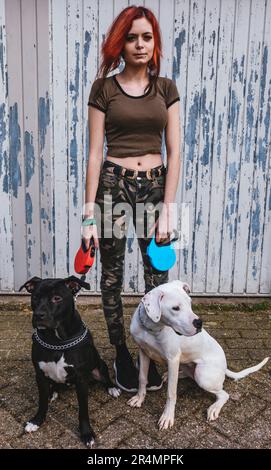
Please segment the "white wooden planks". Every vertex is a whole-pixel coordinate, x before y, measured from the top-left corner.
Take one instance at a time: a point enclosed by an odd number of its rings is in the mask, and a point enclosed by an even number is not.
[[[82,174],[82,206],[85,202],[86,171],[89,153],[89,141],[88,118],[88,99],[91,87],[96,75],[97,69],[97,62],[99,55],[98,32],[98,0],[84,0],[83,7],[83,67],[82,71],[83,77],[83,92],[82,115],[83,126],[82,127],[83,149]],[[98,275],[98,267],[100,267],[100,258],[99,251],[97,251],[95,262],[87,276],[87,280],[90,284],[91,291],[94,292],[99,290],[100,275]],[[77,220],[78,227],[80,227],[81,221]]]
[[[223,207],[225,195],[225,181],[227,142],[228,116],[229,102],[229,92],[231,80],[231,66],[234,26],[235,0],[230,0],[226,3],[221,1],[218,53],[217,60],[217,80],[215,100],[213,152],[211,166],[212,178],[210,192],[209,227],[206,284],[206,292],[216,294],[219,290],[221,249],[223,220]]]
[[[10,190],[12,199],[12,224],[13,254],[14,264],[9,267],[14,270],[14,285],[9,285],[9,288],[17,290],[27,279],[28,274],[27,269],[26,213],[25,192],[25,169],[24,146],[24,121],[23,100],[24,102],[23,87],[22,50],[21,33],[21,2],[18,0],[12,0],[5,3],[6,11],[6,24],[8,76],[8,94],[9,116],[9,159],[11,178],[10,176],[11,184]]]
[[[0,254],[1,258],[0,269],[0,291],[6,291],[13,290],[14,284],[13,258],[12,231],[12,220],[11,179],[11,170],[9,156],[9,123],[8,100],[7,53],[7,49],[5,17],[5,0],[0,0],[0,193],[1,197],[0,210]]]
[[[68,67],[67,58],[67,1],[63,0],[57,1],[51,0],[52,24],[52,46],[53,50],[52,59],[51,79],[53,83],[52,96],[52,117],[53,147],[51,150],[51,154],[53,162],[53,217],[54,239],[54,257],[55,275],[58,277],[65,277],[69,271],[68,255],[69,249],[69,233],[68,229],[69,201],[68,172],[68,166],[67,155],[68,151],[67,108]]]
[[[49,2],[45,2],[42,0],[37,0],[36,6],[37,34],[37,69],[38,111],[38,158],[40,170],[39,193],[40,191],[40,205],[39,209],[40,217],[40,240],[41,274],[42,277],[52,277],[54,272],[53,255],[53,230],[52,211],[53,201],[52,194],[53,190],[52,169],[52,160],[50,152],[51,146],[51,134],[49,126],[51,117],[50,114],[50,106],[51,96],[49,75],[50,55],[49,47],[51,39],[50,34]],[[48,56],[48,60],[44,59]]]
[[[250,6],[250,2],[242,0],[237,0],[236,4],[235,19],[235,27],[233,51],[232,64],[232,74],[230,96],[230,105],[228,118],[229,124],[228,134],[226,175],[225,188],[225,194],[221,256],[221,265],[220,288],[220,293],[231,293],[233,286],[233,276],[238,210],[238,194],[240,178],[240,157],[243,141],[243,135],[245,102],[243,96],[244,92],[247,62],[247,45],[249,30]]]
[[[207,0],[205,10],[202,69],[200,103],[200,132],[199,136],[197,181],[196,185],[197,189],[194,226],[193,267],[193,292],[198,293],[206,292],[206,274],[208,255],[209,222],[210,204],[210,196],[212,176],[212,166],[213,154],[212,150],[213,138],[213,128],[215,107],[217,68],[217,57],[219,26],[219,17],[220,1]]]
[[[139,4],[149,7],[157,17],[162,32],[163,52],[160,75],[173,78],[180,92],[182,172],[176,198],[181,216],[181,203],[189,204],[190,228],[189,242],[186,248],[177,251],[178,261],[170,273],[171,280],[179,277],[192,285],[192,291],[197,294],[270,295],[271,280],[270,257],[271,222],[270,167],[271,0],[142,0]],[[100,49],[106,33],[113,20],[123,8],[134,3],[127,0],[5,0],[0,0],[0,111],[0,180],[1,194],[0,217],[0,248],[1,252],[0,291],[16,290],[30,276],[64,276],[74,273],[73,259],[80,242],[81,209],[84,202],[86,167],[88,156],[88,95],[101,60]],[[143,266],[135,233],[131,225],[125,258],[124,293],[144,292]],[[92,292],[99,292],[101,268],[98,251],[95,264],[88,276]],[[163,142],[164,159],[166,163],[166,150]],[[105,141],[104,154],[108,151]]]

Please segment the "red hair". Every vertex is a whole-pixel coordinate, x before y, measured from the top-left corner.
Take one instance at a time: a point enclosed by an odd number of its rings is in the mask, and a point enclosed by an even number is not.
[[[163,57],[162,52],[162,45],[160,28],[157,20],[152,11],[142,6],[129,6],[120,12],[120,14],[116,17],[108,31],[101,47],[101,54],[103,58],[96,77],[106,78],[107,74],[117,68],[121,61],[121,54],[125,44],[127,35],[131,28],[134,20],[140,18],[145,17],[152,26],[154,39],[154,50],[152,59],[150,60],[148,64],[150,75],[150,82],[156,81],[157,78],[160,72],[160,58]]]

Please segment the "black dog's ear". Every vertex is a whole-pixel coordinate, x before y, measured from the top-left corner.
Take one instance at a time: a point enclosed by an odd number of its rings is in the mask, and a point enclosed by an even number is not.
[[[73,275],[65,279],[64,280],[65,284],[71,291],[74,296],[81,288],[84,288],[90,290],[90,284],[80,279]]]
[[[42,280],[41,278],[37,277],[33,277],[33,278],[29,280],[19,288],[19,292],[24,288],[26,288],[27,291],[32,294],[32,293],[37,286]]]

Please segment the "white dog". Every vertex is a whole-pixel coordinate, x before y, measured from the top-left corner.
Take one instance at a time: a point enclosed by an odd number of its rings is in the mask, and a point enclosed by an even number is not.
[[[181,377],[191,376],[201,388],[216,395],[216,401],[208,408],[207,415],[208,422],[218,418],[221,409],[230,396],[223,389],[223,384],[226,376],[236,380],[244,377],[249,374],[257,371],[266,364],[269,358],[265,358],[261,363],[237,373],[227,369],[226,357],[223,350],[216,340],[208,334],[206,330],[202,329],[202,321],[192,311],[189,285],[177,280],[156,287],[144,296],[133,316],[130,328],[131,333],[134,339],[139,346],[140,360],[139,386],[138,393],[127,402],[133,407],[141,407],[145,397],[150,358],[158,362],[166,362],[168,366],[168,389],[166,405],[158,424],[160,429],[166,429],[173,426],[174,420],[179,365],[181,364]]]

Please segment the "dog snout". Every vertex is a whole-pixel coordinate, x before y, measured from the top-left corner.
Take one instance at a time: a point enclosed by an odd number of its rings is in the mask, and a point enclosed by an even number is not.
[[[37,320],[44,320],[46,317],[46,313],[44,312],[35,312],[33,316],[33,318],[35,318]]]
[[[40,325],[46,324],[45,323],[47,318],[46,313],[46,312],[42,311],[44,312],[40,311],[42,312],[35,312],[33,315],[33,325],[36,327]]]
[[[200,332],[202,328],[202,320],[200,319],[194,319],[193,321],[193,325],[197,330],[197,332]]]

